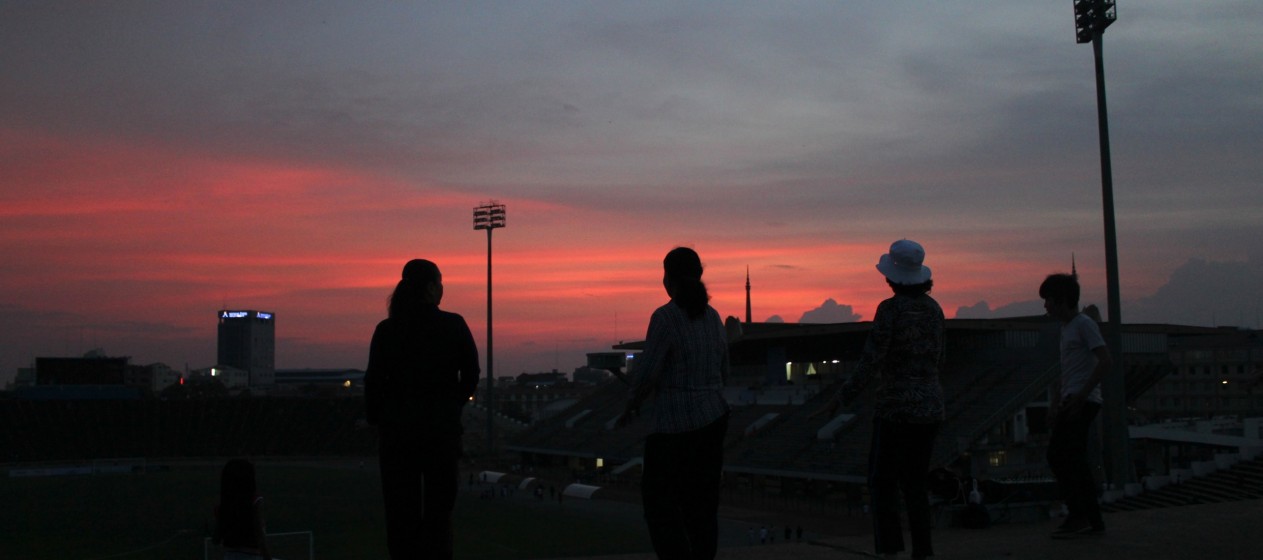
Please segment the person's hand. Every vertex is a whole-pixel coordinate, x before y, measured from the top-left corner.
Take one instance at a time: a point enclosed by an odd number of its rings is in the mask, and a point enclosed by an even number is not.
[[[1079,394],[1075,394],[1062,402],[1059,414],[1072,415],[1077,414],[1082,408],[1087,399],[1085,396]]]

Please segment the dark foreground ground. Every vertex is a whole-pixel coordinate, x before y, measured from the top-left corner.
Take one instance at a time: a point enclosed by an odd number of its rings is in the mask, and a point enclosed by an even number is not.
[[[936,558],[950,560],[1030,559],[1035,560],[1111,560],[1222,559],[1226,560],[1263,558],[1263,499],[1218,504],[1200,505],[1106,514],[1107,534],[1099,537],[1085,537],[1074,540],[1053,540],[1048,535],[1060,521],[999,525],[980,530],[962,529],[937,530],[934,534]],[[874,557],[871,538],[864,534],[851,536],[816,536],[803,543],[779,543],[770,545],[732,546],[719,549],[718,560],[766,559],[771,560],[815,560]],[[627,554],[622,555],[591,557],[587,560],[650,560],[653,554]]]
[[[140,560],[202,557],[203,537],[209,533],[211,511],[216,500],[218,463],[174,464],[170,470],[141,475],[99,475],[14,478],[0,474],[0,560],[59,558]],[[934,532],[937,558],[954,559],[1160,560],[1167,559],[1263,559],[1263,499],[1107,514],[1107,535],[1071,541],[1051,540],[1048,535],[1060,520],[995,525],[986,530],[944,529]],[[612,492],[612,499],[537,500],[527,491],[493,499],[480,497],[484,487],[465,487],[457,511],[458,532],[457,557],[472,560],[556,559],[645,560],[654,558],[634,494]],[[312,531],[317,558],[386,558],[378,476],[372,462],[264,462],[259,466],[260,487],[267,490],[269,531]],[[768,559],[803,560],[873,557],[868,518],[860,512],[787,512],[727,505],[721,508],[720,560]],[[784,526],[804,527],[803,542],[784,542]],[[765,526],[777,537],[774,543],[758,544],[759,529]],[[307,556],[301,545],[280,556],[288,560]]]

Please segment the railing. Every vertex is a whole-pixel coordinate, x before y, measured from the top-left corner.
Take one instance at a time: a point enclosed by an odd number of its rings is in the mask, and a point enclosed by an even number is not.
[[[1037,395],[1046,390],[1054,377],[1059,374],[1060,368],[1059,363],[1051,366],[1032,378],[1023,389],[973,427],[962,430],[964,436],[959,438],[965,440],[970,446],[985,434],[1002,420],[1014,414],[1017,408],[1031,402]],[[959,449],[951,451],[951,457],[935,457],[935,464],[945,464],[959,454]]]

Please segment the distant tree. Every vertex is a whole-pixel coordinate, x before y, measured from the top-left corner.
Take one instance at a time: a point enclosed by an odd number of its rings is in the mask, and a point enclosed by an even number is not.
[[[188,399],[188,390],[186,385],[179,383],[175,383],[165,388],[159,393],[159,397],[164,400],[173,400]]]
[[[164,389],[160,394],[161,398],[167,400],[194,399],[224,398],[229,396],[229,392],[225,385],[217,379],[206,380],[195,378],[188,378],[184,384],[174,384]]]
[[[226,386],[216,378],[206,382],[195,383],[191,385],[193,392],[192,398],[198,399],[221,398],[225,398],[229,396],[229,392]]]

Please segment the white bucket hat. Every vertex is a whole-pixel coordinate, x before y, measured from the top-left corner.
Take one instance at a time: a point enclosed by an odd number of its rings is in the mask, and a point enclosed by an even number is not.
[[[925,252],[921,245],[911,240],[903,239],[893,243],[890,248],[889,253],[882,255],[876,267],[887,279],[896,284],[907,285],[915,285],[924,283],[931,279],[931,269],[923,264]]]

